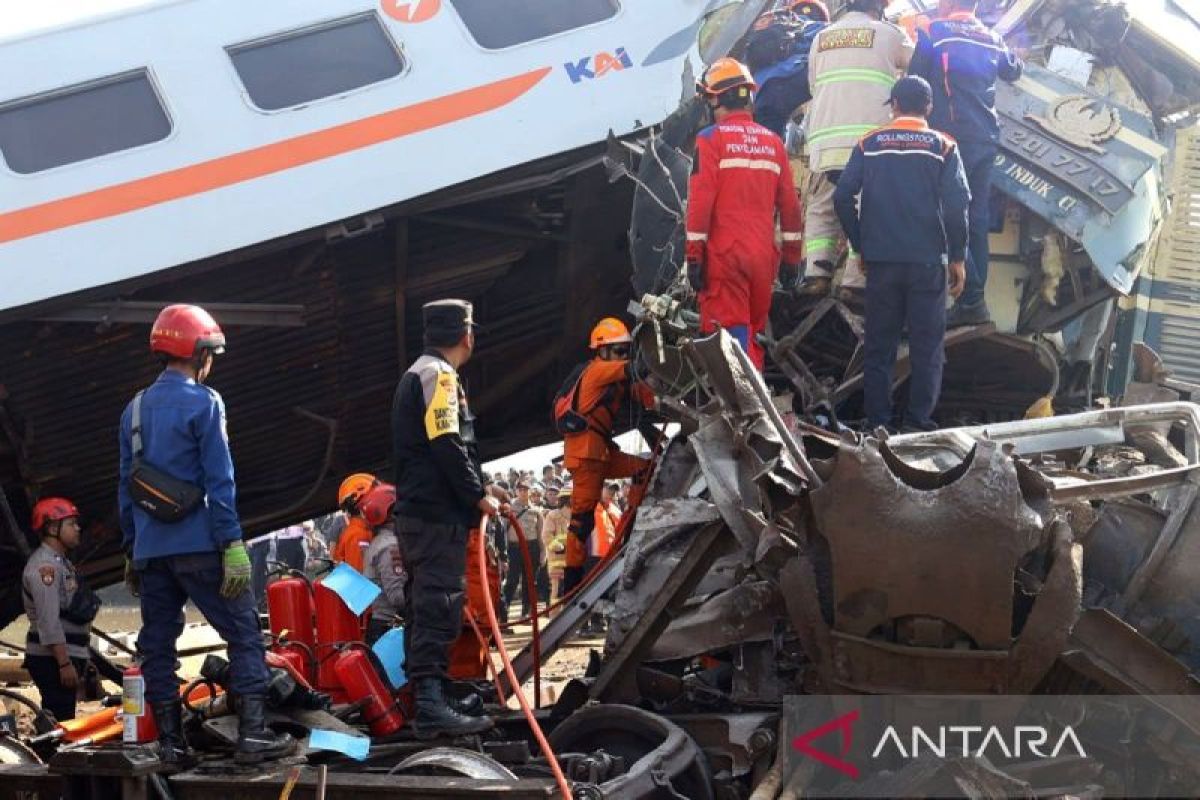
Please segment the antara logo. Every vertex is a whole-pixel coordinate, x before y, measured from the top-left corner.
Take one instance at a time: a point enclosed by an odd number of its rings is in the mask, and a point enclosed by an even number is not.
[[[1064,726],[1056,739],[1048,728],[1040,726],[1016,726],[1011,729],[995,726],[959,725],[943,726],[930,730],[914,725],[906,736],[896,726],[888,725],[871,751],[870,759],[874,760],[891,751],[905,760],[916,759],[928,754],[944,759],[959,754],[976,757],[985,756],[994,760],[1001,756],[1007,759],[1034,757],[1045,759],[1057,759],[1065,753],[1084,759],[1088,757],[1080,740],[1071,726]],[[860,720],[860,711],[854,710],[793,737],[791,744],[793,750],[856,780],[860,778],[860,767],[848,759],[852,748],[855,726]],[[839,752],[829,752],[816,746],[815,741],[836,733],[840,742]]]
[[[592,79],[604,76],[610,72],[623,70],[634,66],[624,47],[619,47],[612,54],[606,51],[598,53],[593,56],[585,57],[575,62],[568,62],[563,65],[572,82],[577,84],[586,79]]]

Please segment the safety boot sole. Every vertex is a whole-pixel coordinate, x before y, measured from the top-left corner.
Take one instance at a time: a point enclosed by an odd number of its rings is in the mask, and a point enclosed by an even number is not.
[[[422,726],[415,719],[412,724],[413,732],[417,739],[428,740],[440,737],[453,737],[471,735],[485,732],[494,727],[494,721],[489,717],[467,717],[468,722],[464,722],[453,726]]]
[[[255,751],[234,751],[234,762],[240,765],[252,765],[284,758],[293,754],[297,746],[297,741],[288,735],[288,743],[272,748]]]

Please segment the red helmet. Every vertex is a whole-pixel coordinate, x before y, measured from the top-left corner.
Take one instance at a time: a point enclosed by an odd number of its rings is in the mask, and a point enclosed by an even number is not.
[[[386,483],[380,483],[369,491],[362,499],[359,504],[359,509],[365,521],[372,527],[378,527],[386,523],[390,516],[397,499],[396,489],[394,485]]]
[[[191,358],[202,349],[209,349],[216,353],[224,352],[225,337],[220,327],[208,312],[196,305],[177,304],[168,306],[161,311],[154,322],[150,337],[150,350],[177,358]]]
[[[59,497],[49,497],[42,499],[35,504],[32,513],[32,527],[34,531],[40,531],[49,523],[64,520],[68,518],[81,516],[78,508],[69,500]]]

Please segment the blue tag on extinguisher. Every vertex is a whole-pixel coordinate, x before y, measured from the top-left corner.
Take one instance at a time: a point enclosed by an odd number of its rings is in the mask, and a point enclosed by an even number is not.
[[[404,671],[404,628],[393,628],[376,640],[372,649],[383,665],[386,671],[388,679],[394,689],[398,689],[406,683],[406,677]]]

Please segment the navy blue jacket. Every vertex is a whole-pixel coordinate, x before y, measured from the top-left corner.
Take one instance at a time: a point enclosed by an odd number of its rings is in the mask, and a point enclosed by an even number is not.
[[[963,12],[932,21],[928,31],[919,31],[917,46],[909,67],[909,73],[926,78],[933,91],[933,112],[929,120],[931,127],[949,134],[961,143],[998,143],[999,126],[995,108],[995,85],[997,78],[1010,82],[1017,80],[1022,72],[1022,61],[1009,51],[1002,38],[969,13]]]
[[[956,143],[949,137],[928,127],[922,118],[900,117],[864,137],[854,149],[835,190],[834,203],[840,222],[854,248],[866,262],[900,262],[929,264],[964,260],[967,240],[970,191]],[[861,192],[860,204],[854,202]]]
[[[190,515],[175,523],[166,523],[155,519],[133,503],[129,491],[129,478],[132,467],[132,401],[123,411],[119,430],[120,460],[118,495],[121,527],[126,551],[132,548],[134,561],[181,554],[214,552],[243,537],[236,508],[234,472],[227,436],[224,404],[218,393],[175,370],[165,369],[143,395],[140,412],[144,461],[178,479],[190,482],[205,489],[205,500]]]
[[[755,121],[771,130],[785,140],[787,123],[798,108],[812,99],[808,75],[809,55],[813,39],[829,23],[807,22],[798,33],[787,57],[754,73],[754,78],[759,87],[755,95],[754,106]]]

